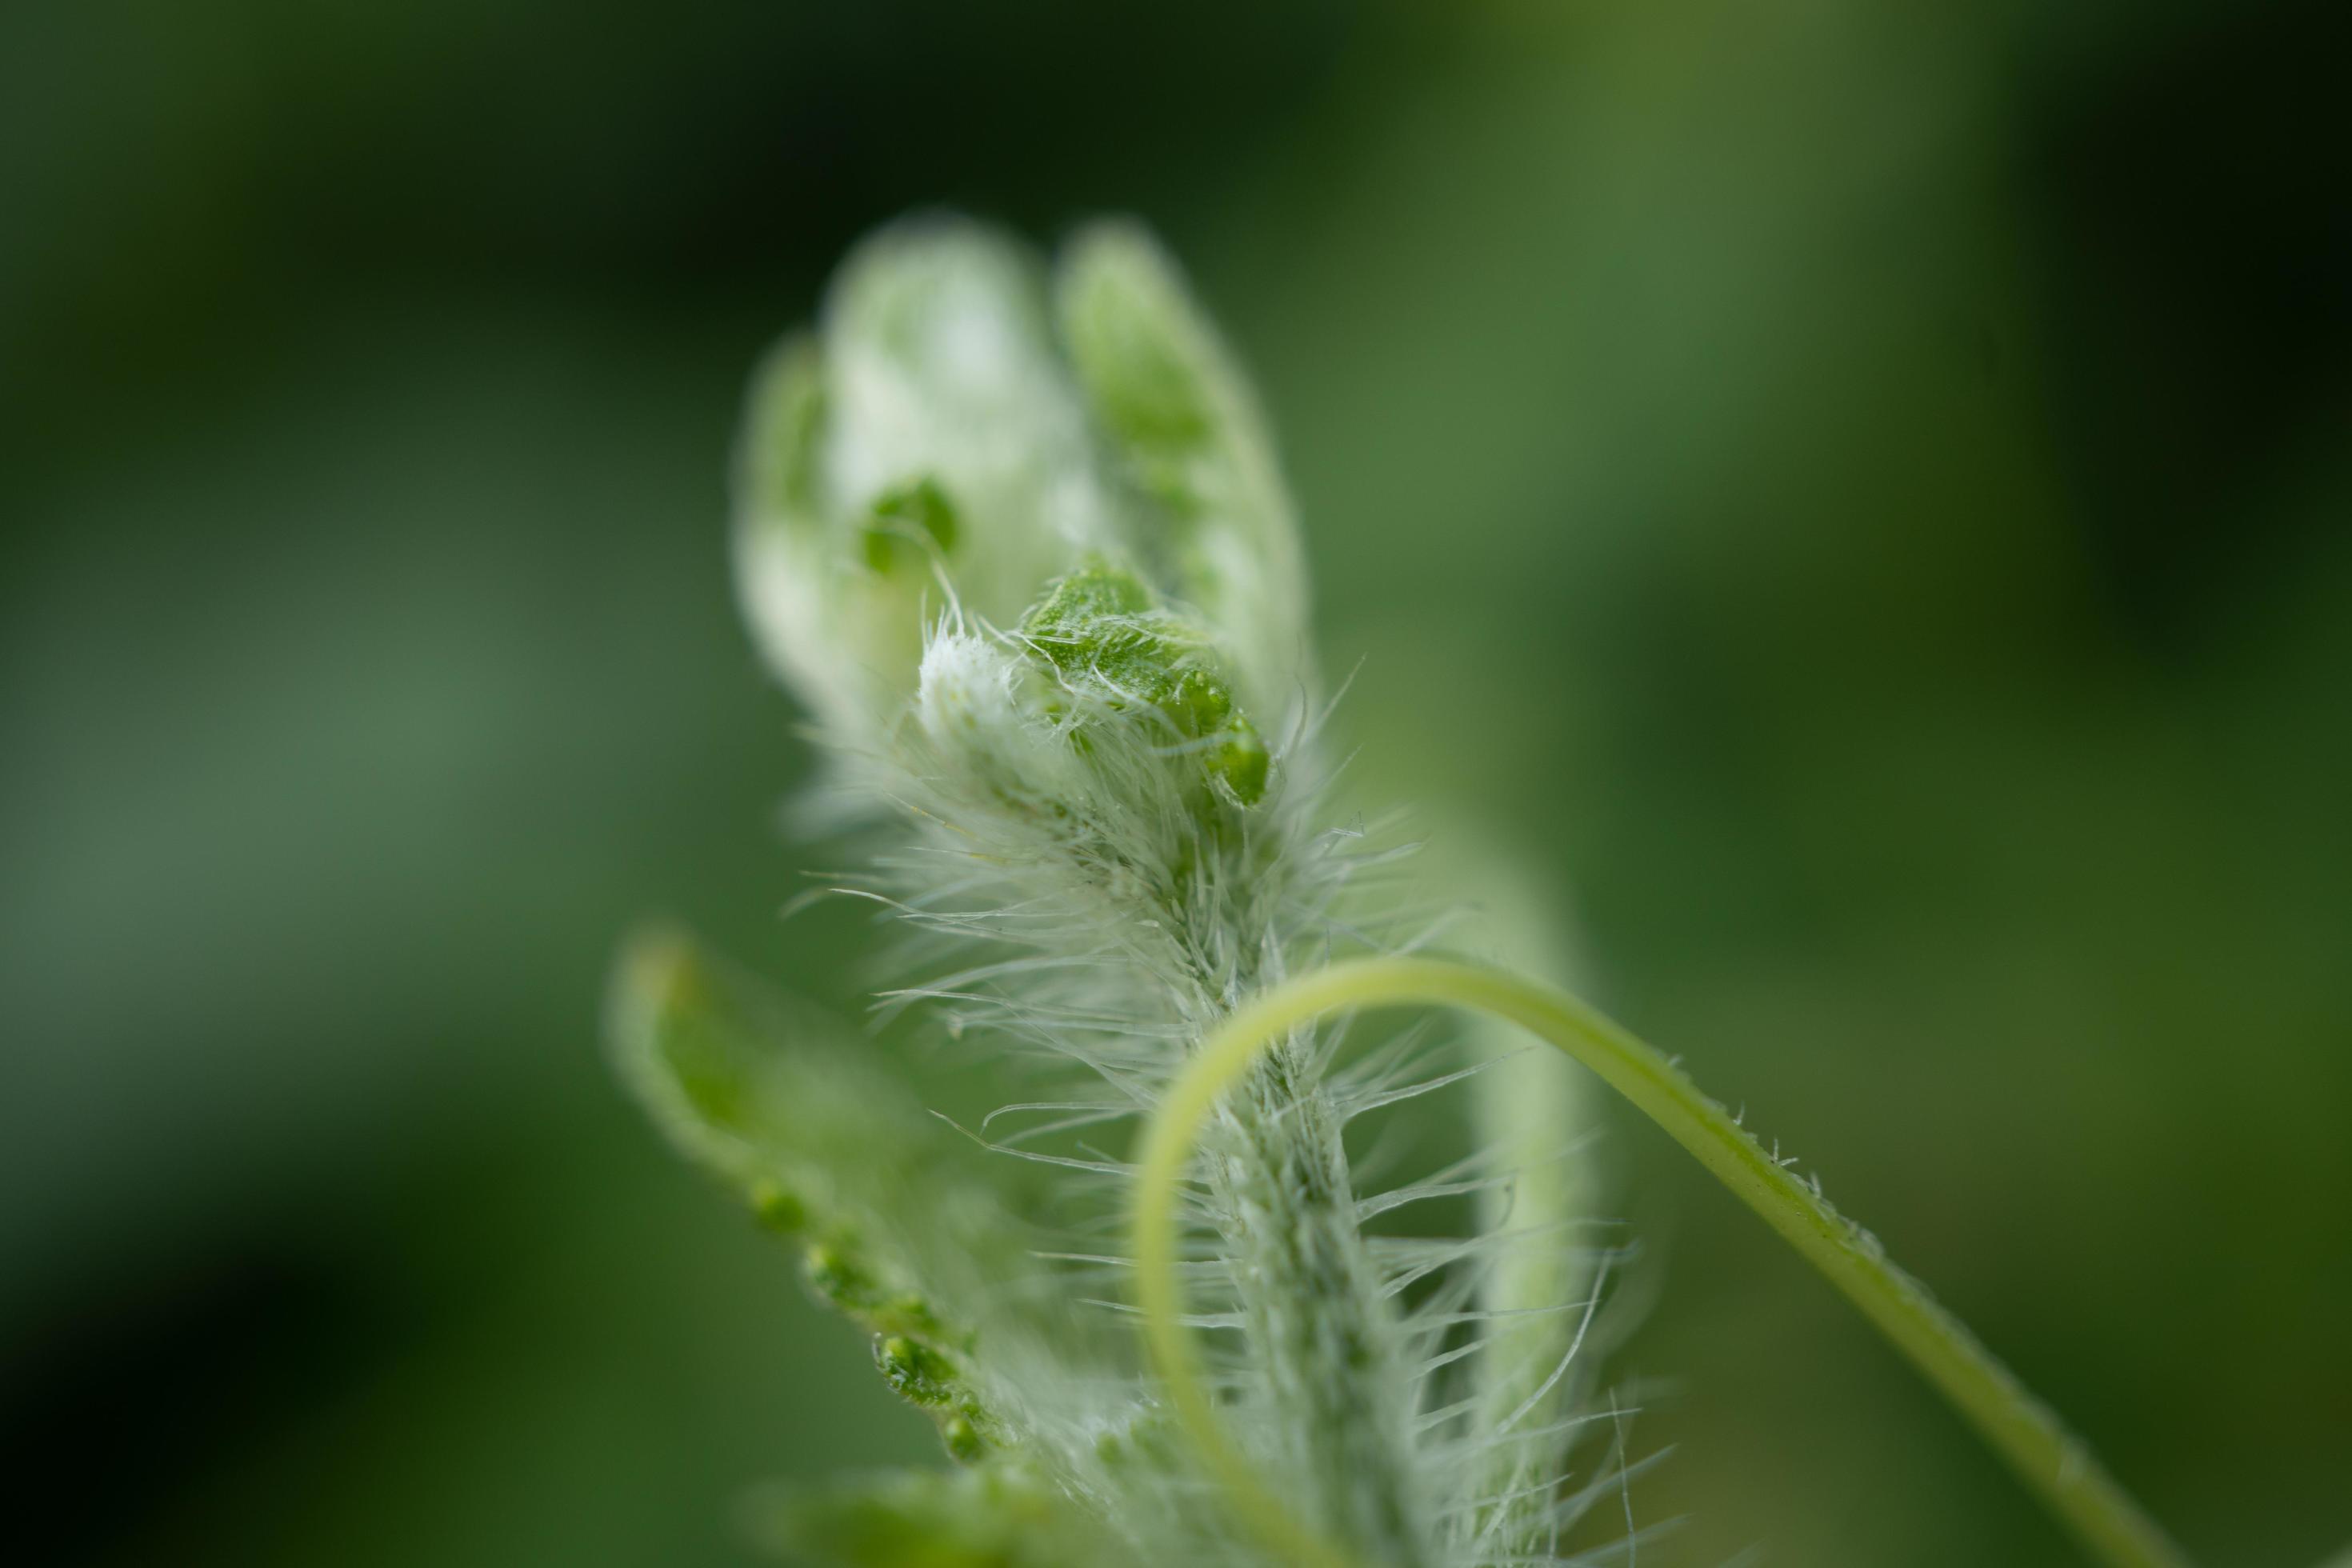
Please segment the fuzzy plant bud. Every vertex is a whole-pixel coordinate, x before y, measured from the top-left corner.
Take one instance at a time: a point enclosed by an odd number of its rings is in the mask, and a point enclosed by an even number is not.
[[[950,1035],[1024,1051],[1042,1096],[997,1108],[964,1137],[923,1114],[865,1047],[666,933],[639,940],[622,960],[610,1021],[619,1067],[657,1122],[798,1252],[807,1288],[862,1330],[882,1384],[933,1420],[953,1468],[773,1499],[762,1531],[797,1560],[840,1568],[1063,1568],[1112,1561],[1142,1568],[1526,1568],[1574,1562],[1580,1521],[1600,1505],[1633,1522],[1624,1407],[1596,1391],[1594,1320],[1614,1255],[1586,1242],[1595,1190],[1578,1147],[1589,1108],[1572,1057],[1654,1119],[1846,1292],[2113,1564],[2174,1568],[2179,1558],[2072,1438],[1874,1243],[1666,1058],[1566,992],[1498,970],[1412,954],[1439,931],[1385,880],[1401,853],[1330,817],[1316,752],[1302,556],[1270,445],[1245,380],[1165,254],[1131,226],[1086,230],[1053,272],[989,229],[934,218],[886,230],[846,263],[814,333],[778,349],[757,379],[740,456],[736,542],[741,595],[765,656],[820,720],[842,798],[901,818],[857,880],[908,929],[918,973],[883,1005],[933,1005]],[[1472,1150],[1400,1185],[1363,1191],[1348,1129],[1470,1077]],[[1399,1004],[1467,1007],[1511,1026],[1470,1068],[1431,1072],[1413,1031],[1357,1052],[1337,1017]],[[1544,908],[1501,856],[1456,874],[1507,916],[1496,950],[1543,965]],[[1418,1154],[1418,1128],[1389,1121],[1363,1141]],[[1050,1198],[973,1146],[1054,1173]],[[1119,1308],[1139,1316],[1146,1358],[1121,1331]],[[1608,1453],[1575,1464],[1580,1435],[1596,1433]],[[1521,1031],[1566,1054],[1522,1057]]]
[[[844,268],[815,337],[782,349],[756,389],[745,439],[737,535],[742,596],[769,659],[818,716],[856,799],[902,805],[918,841],[881,879],[895,908],[947,947],[1022,945],[920,990],[954,1008],[957,1030],[995,1032],[1088,1068],[1123,1111],[1147,1105],[1194,1042],[1241,1000],[1341,942],[1381,940],[1344,900],[1352,837],[1318,828],[1302,554],[1255,398],[1171,261],[1133,226],[1098,226],[1076,239],[1050,278],[1017,247],[971,226],[938,222],[885,232]],[[1384,1266],[1361,1234],[1321,1042],[1307,1032],[1281,1047],[1227,1111],[1198,1221],[1232,1263],[1217,1269],[1249,1343],[1241,1386],[1267,1462],[1297,1491],[1301,1512],[1374,1568],[1437,1564],[1441,1521],[1415,1427],[1416,1360]],[[1025,1420],[1009,1381],[990,1382],[1003,1336],[982,1356],[875,1314],[844,1250],[812,1261],[811,1278],[876,1332],[875,1363],[892,1387],[937,1414],[952,1451],[968,1378],[982,1439],[1043,1456],[1066,1487],[1115,1491],[1134,1541],[1162,1538],[1172,1561],[1234,1561],[1227,1519],[1158,1509],[1175,1471],[1102,1457],[1139,1451],[1130,1389],[1062,1426]],[[1105,1173],[1092,1155],[1060,1166]]]
[[[1052,276],[1024,247],[980,225],[933,217],[887,229],[851,256],[828,296],[818,331],[786,341],[758,373],[739,453],[735,534],[740,593],[762,654],[837,740],[853,751],[879,751],[917,687],[927,637],[945,624],[1010,630],[1037,610],[1047,589],[1097,559],[1121,562],[1151,609],[1199,646],[1187,668],[1215,664],[1223,702],[1278,715],[1306,687],[1305,582],[1296,530],[1253,395],[1168,259],[1136,228],[1105,224],[1080,237]],[[1201,713],[1179,721],[1207,736]]]
[[[1040,1423],[1069,1420],[1051,1407],[1102,1339],[1060,1325],[1049,1352],[1033,1319],[1004,1321],[1007,1290],[989,1271],[1025,1254],[1036,1240],[1017,1211],[1032,1194],[1006,1183],[1006,1172],[908,1100],[906,1089],[820,1016],[769,992],[674,932],[653,931],[633,940],[617,969],[610,1004],[610,1037],[622,1077],[681,1151],[741,1193],[761,1225],[794,1243],[808,1290],[871,1335],[873,1361],[886,1385],[934,1418],[950,1457],[965,1461],[1034,1447]]]
[[[925,776],[964,781],[986,809],[1044,825],[1120,816],[1155,817],[1169,810],[1188,820],[1260,802],[1267,788],[1272,759],[1255,727],[1238,704],[1202,628],[1170,609],[1133,572],[1097,559],[1055,581],[1010,635],[944,627],[925,649],[914,710],[915,725],[934,759]]]
[[[1256,728],[1236,704],[1213,646],[1202,629],[1167,608],[1135,573],[1096,561],[1059,580],[1022,620],[1020,639],[1061,679],[1066,690],[1097,704],[1106,714],[1148,715],[1163,726],[1171,754],[1220,782],[1238,803],[1254,805],[1265,794],[1270,759]]]
[[[752,630],[769,661],[829,729],[849,744],[868,744],[913,689],[926,626],[950,604],[992,623],[1010,624],[1050,579],[1115,536],[1114,500],[1099,477],[1086,411],[1055,340],[1044,269],[1022,246],[978,225],[934,218],[898,226],[867,241],[845,264],[828,298],[819,331],[782,344],[757,374],[738,459],[735,534],[739,585]]]

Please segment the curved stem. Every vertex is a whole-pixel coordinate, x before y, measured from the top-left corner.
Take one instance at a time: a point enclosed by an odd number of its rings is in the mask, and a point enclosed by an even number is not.
[[[1288,1560],[1346,1568],[1346,1558],[1307,1528],[1267,1488],[1223,1433],[1185,1321],[1176,1263],[1178,1192],[1202,1124],[1219,1096],[1268,1043],[1334,1009],[1407,1004],[1457,1005],[1482,1010],[1517,1024],[1590,1068],[1690,1152],[1841,1290],[1932,1384],[2096,1560],[2114,1568],[2187,1568],[2187,1559],[2074,1435],[1913,1279],[1887,1259],[1874,1238],[1838,1213],[1661,1054],[1570,994],[1535,982],[1462,963],[1398,956],[1342,962],[1281,985],[1239,1008],[1185,1066],[1147,1125],[1135,1190],[1132,1239],[1144,1335],[1179,1418],[1254,1527]]]

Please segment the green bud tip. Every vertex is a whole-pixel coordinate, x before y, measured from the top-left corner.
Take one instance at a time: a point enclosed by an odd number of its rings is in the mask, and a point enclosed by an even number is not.
[[[1133,573],[1098,559],[1056,580],[1024,618],[1019,631],[1039,656],[1066,678],[1089,678],[1160,711],[1182,739],[1213,742],[1203,757],[1207,771],[1224,781],[1243,805],[1254,805],[1265,794],[1270,756],[1254,724],[1237,708],[1203,636],[1160,604],[1150,589]]]
[[[810,1286],[833,1305],[846,1310],[860,1310],[873,1302],[876,1286],[866,1272],[853,1258],[834,1245],[813,1241],[804,1251],[803,1260],[803,1274]]]
[[[985,1444],[978,1430],[971,1422],[961,1416],[955,1416],[943,1423],[940,1429],[943,1441],[950,1456],[960,1462],[970,1463],[977,1461],[985,1453]]]
[[[885,1335],[877,1338],[874,1353],[877,1366],[891,1388],[915,1404],[928,1405],[944,1404],[951,1395],[958,1373],[944,1355],[921,1342],[904,1335]]]

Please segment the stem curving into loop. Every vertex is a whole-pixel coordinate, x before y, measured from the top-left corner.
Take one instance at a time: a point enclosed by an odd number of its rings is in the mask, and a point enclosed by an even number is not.
[[[1145,1131],[1134,1195],[1132,1245],[1144,1337],[1179,1419],[1251,1526],[1286,1560],[1324,1568],[1355,1568],[1274,1495],[1224,1434],[1185,1322],[1176,1264],[1179,1189],[1202,1123],[1221,1094],[1273,1040],[1329,1011],[1385,1005],[1430,1005],[1474,1007],[1517,1024],[1593,1070],[1700,1162],[1845,1295],[1958,1412],[2096,1561],[2114,1568],[2187,1568],[2188,1559],[2073,1434],[1913,1278],[1887,1259],[1875,1241],[1784,1166],[1666,1058],[1570,994],[1532,981],[1467,964],[1407,956],[1344,961],[1284,984],[1244,1005],[1207,1040],[1171,1085]]]

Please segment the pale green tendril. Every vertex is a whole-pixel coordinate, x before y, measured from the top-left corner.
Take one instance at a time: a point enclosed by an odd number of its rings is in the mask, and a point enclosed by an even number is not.
[[[1185,1305],[1176,1267],[1179,1191],[1202,1127],[1220,1096],[1270,1045],[1328,1012],[1394,1005],[1456,1005],[1485,1011],[1518,1025],[1595,1071],[1724,1183],[1848,1298],[1969,1422],[2096,1561],[2116,1568],[2187,1568],[2188,1559],[2069,1430],[1911,1277],[1886,1258],[1874,1238],[1844,1217],[1666,1058],[1567,992],[1498,972],[1443,961],[1393,956],[1339,963],[1272,989],[1242,1006],[1209,1038],[1171,1086],[1145,1130],[1133,1200],[1132,1247],[1144,1338],[1178,1418],[1250,1526],[1288,1560],[1326,1568],[1355,1568],[1270,1491],[1223,1431],[1184,1320]]]

